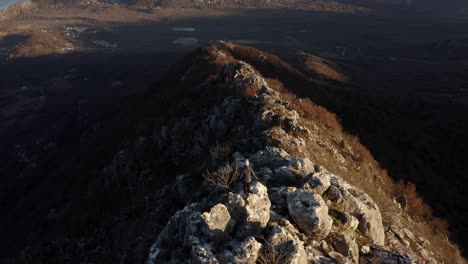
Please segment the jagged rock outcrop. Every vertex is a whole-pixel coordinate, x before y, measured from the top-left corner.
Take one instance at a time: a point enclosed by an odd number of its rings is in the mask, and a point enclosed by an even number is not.
[[[385,237],[381,214],[378,207],[367,194],[362,191],[357,189],[339,178],[331,175],[330,180],[332,188],[327,194],[330,199],[330,201],[339,207],[344,211],[349,213],[359,219],[359,224],[358,229],[365,235],[372,239],[376,245],[383,246]]]
[[[275,225],[272,229],[271,233],[268,238],[268,243],[273,249],[273,250],[277,252],[282,263],[289,264],[307,264],[308,262],[307,255],[302,242],[297,236],[298,231],[293,227],[289,229],[286,227]]]
[[[323,168],[317,173],[310,172],[304,183],[298,183],[296,187],[269,187],[255,180],[250,188],[250,194],[246,195],[239,186],[227,194],[220,193],[218,197],[191,204],[173,216],[152,247],[147,263],[182,262],[189,259],[194,263],[255,263],[258,258],[275,257],[285,263],[332,263],[336,262],[367,263],[381,257],[389,263],[399,263],[398,261],[406,261],[408,257],[379,248],[379,240],[385,237],[378,232],[383,231],[379,209],[371,199],[358,189]],[[275,167],[293,163],[296,159],[283,150],[268,147],[248,157],[261,166],[273,171]],[[241,162],[246,159],[236,152],[233,156],[234,163]],[[369,244],[361,244],[359,237],[368,237],[374,241]],[[333,210],[329,210],[328,204],[334,205]],[[358,220],[356,212],[362,212]],[[176,250],[181,254],[170,254]],[[361,246],[369,250],[359,250]],[[317,186],[324,190],[317,191]],[[255,238],[264,237],[260,240]]]

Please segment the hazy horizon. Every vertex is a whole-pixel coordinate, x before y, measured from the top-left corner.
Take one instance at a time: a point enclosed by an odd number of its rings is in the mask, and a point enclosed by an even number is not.
[[[11,5],[24,1],[22,0],[0,0],[0,10],[4,9],[10,6]]]

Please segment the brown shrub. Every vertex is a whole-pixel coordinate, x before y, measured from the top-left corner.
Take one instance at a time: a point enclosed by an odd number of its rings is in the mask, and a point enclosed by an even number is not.
[[[279,91],[284,91],[284,87],[283,83],[278,80],[279,79],[265,78],[265,80],[270,88],[271,88],[276,91],[281,92]]]
[[[377,163],[372,155],[368,149],[361,144],[359,139],[358,137],[345,134],[345,138],[346,142],[350,145],[353,150],[357,155],[358,156],[354,157],[356,162],[358,162],[362,164],[366,163],[370,163],[374,165],[378,165],[375,163]]]
[[[248,85],[243,89],[242,94],[242,95],[248,97],[252,97],[256,96],[257,92],[257,87],[253,85]]]
[[[291,93],[287,92],[283,92],[282,95],[283,99],[289,101],[293,109],[297,111],[301,117],[324,126],[328,129],[333,132],[341,132],[342,129],[338,117],[323,107],[315,104],[308,98],[299,98]]]
[[[291,258],[291,256],[285,255],[280,252],[278,252],[273,248],[274,247],[267,242],[266,242],[259,253],[258,260],[257,258],[257,263],[262,264],[279,264],[286,263],[290,262]]]
[[[408,212],[415,220],[424,221],[429,220],[432,216],[432,211],[430,207],[424,202],[417,192],[416,187],[412,182],[405,183],[401,180],[394,185],[394,196],[399,197],[406,196],[408,205]]]
[[[229,162],[226,162],[223,166],[219,167],[216,171],[213,172],[207,171],[203,176],[206,182],[215,185],[219,189],[225,191],[232,189],[235,183],[239,181],[240,177],[240,174],[237,168],[233,168]]]

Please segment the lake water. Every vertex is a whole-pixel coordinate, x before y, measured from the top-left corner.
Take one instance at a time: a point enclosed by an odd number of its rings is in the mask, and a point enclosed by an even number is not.
[[[0,0],[0,10],[4,9],[13,4],[14,4],[24,1],[22,0]]]

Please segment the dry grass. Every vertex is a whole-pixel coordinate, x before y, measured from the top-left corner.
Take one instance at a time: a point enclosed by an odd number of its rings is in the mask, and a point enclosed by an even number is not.
[[[211,146],[209,151],[210,155],[210,162],[212,167],[216,167],[221,165],[224,162],[229,159],[231,152],[231,145],[227,144],[220,144],[218,143],[212,146]]]
[[[206,182],[214,185],[219,189],[225,191],[231,190],[235,184],[239,181],[241,176],[237,168],[233,168],[229,162],[227,162],[222,166],[220,166],[217,170],[213,172],[207,171],[203,176]]]
[[[394,192],[393,194],[395,197],[406,196],[408,203],[408,212],[415,220],[420,221],[425,221],[432,218],[432,211],[430,207],[425,203],[421,197],[417,192],[416,187],[412,182],[405,183],[401,180],[394,185]],[[443,228],[443,226],[438,225],[436,229]]]
[[[283,90],[282,95],[283,100],[290,102],[292,109],[298,112],[300,116],[307,120],[314,122],[325,127],[333,133],[338,133],[342,131],[341,125],[337,116],[321,106],[314,104],[310,99],[306,98],[299,98],[295,95],[287,91]]]

